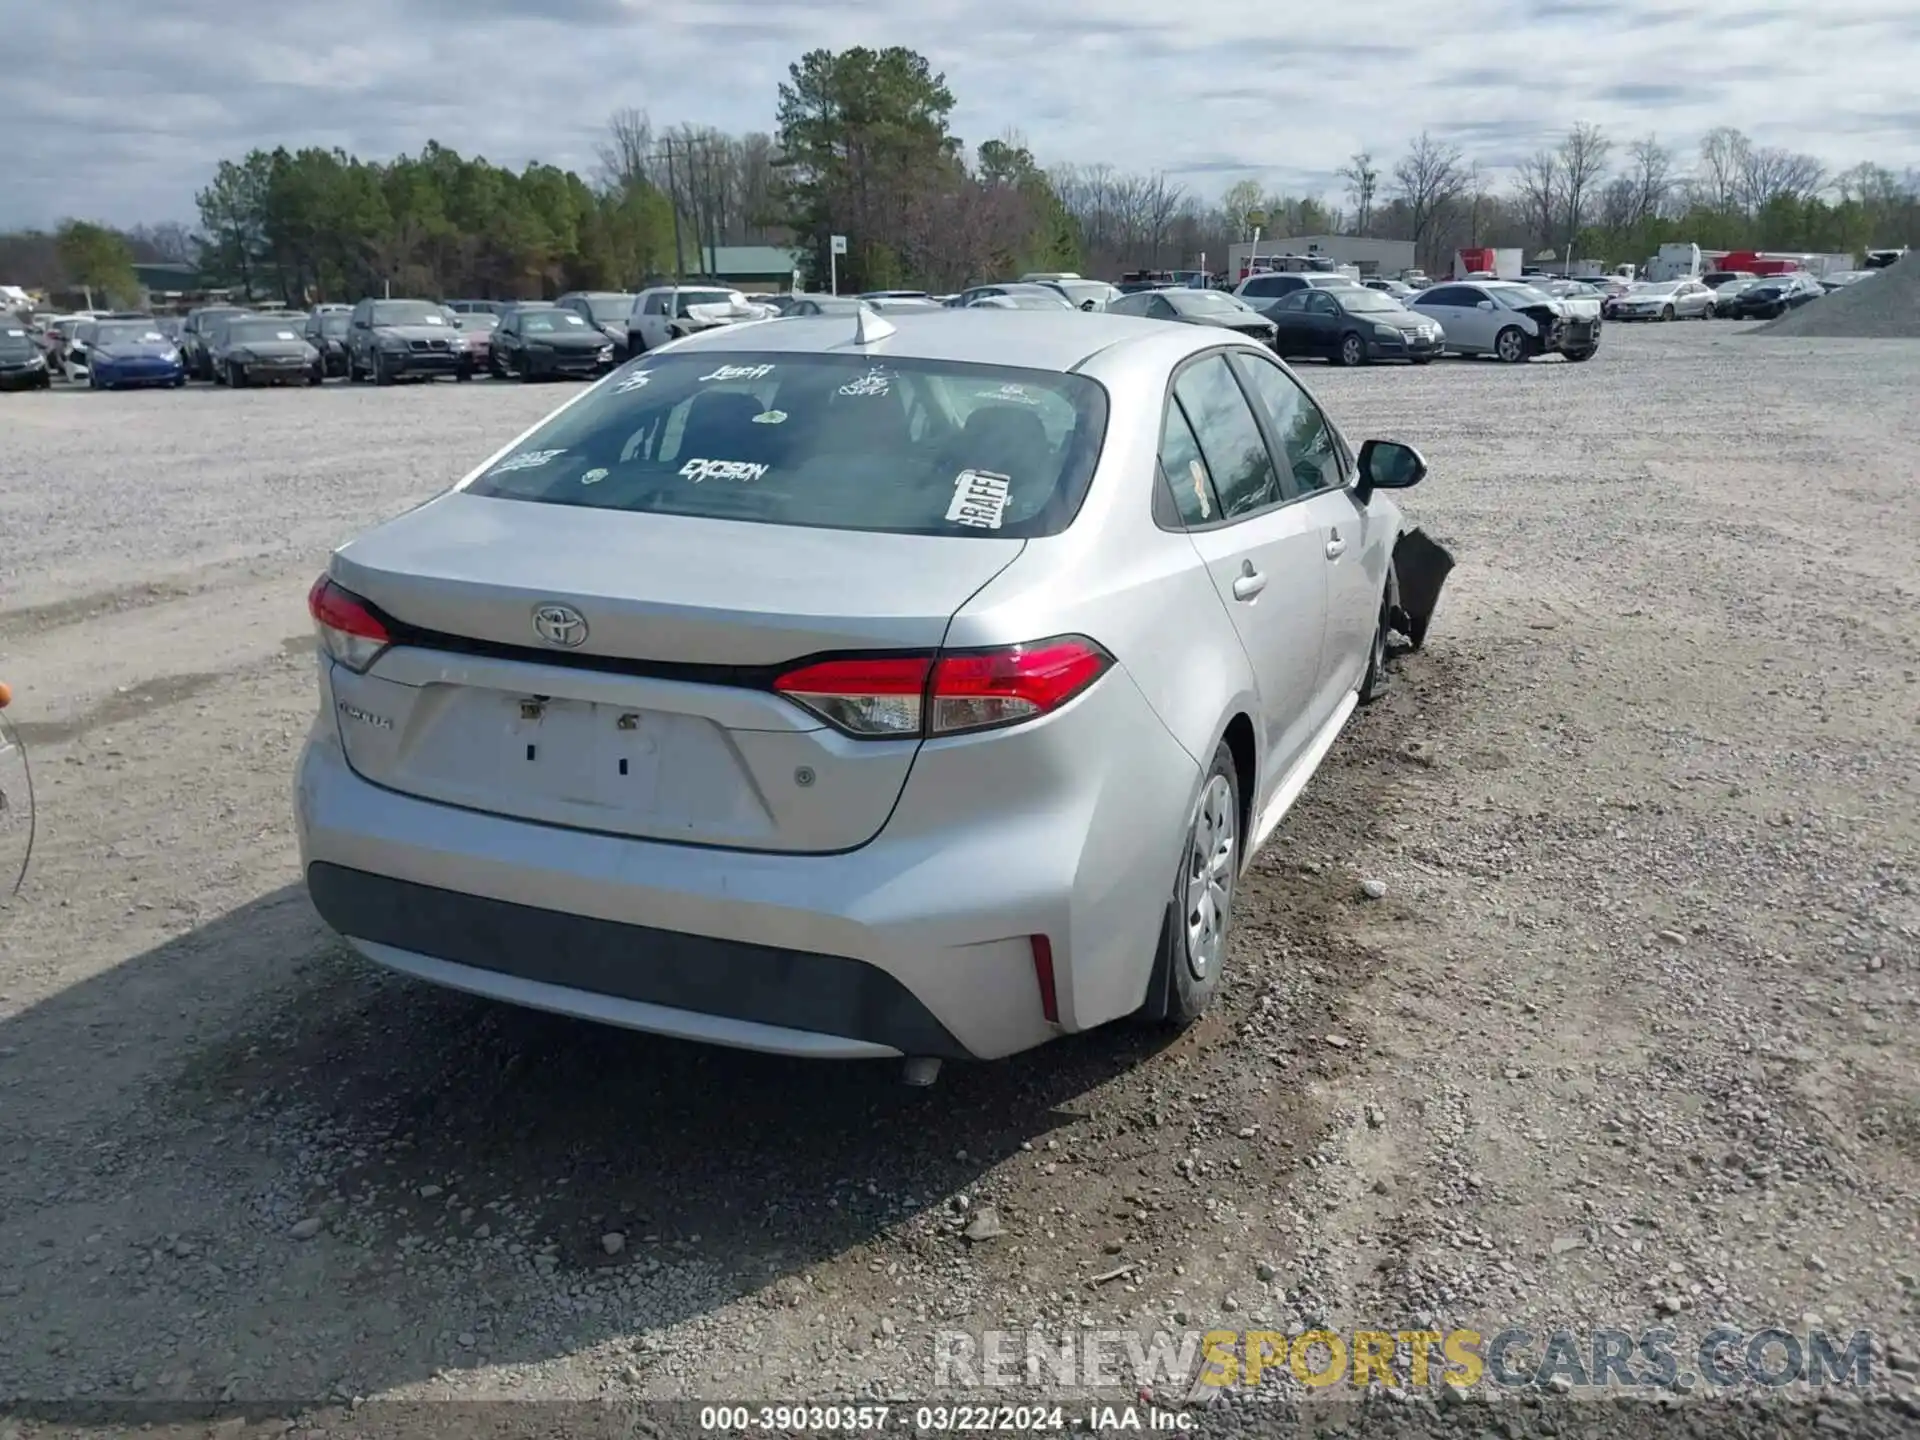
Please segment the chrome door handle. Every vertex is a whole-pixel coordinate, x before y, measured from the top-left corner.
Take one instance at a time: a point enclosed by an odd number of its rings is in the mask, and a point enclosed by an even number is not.
[[[1243,567],[1243,573],[1234,580],[1232,590],[1235,599],[1241,601],[1250,601],[1257,597],[1266,587],[1267,579],[1264,574],[1254,570],[1250,562]]]
[[[1330,561],[1338,559],[1345,551],[1347,547],[1346,541],[1335,532],[1325,545],[1325,554]]]

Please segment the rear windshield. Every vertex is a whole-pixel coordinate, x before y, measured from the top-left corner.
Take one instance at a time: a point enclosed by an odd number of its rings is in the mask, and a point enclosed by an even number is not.
[[[1028,537],[1059,533],[1077,513],[1099,454],[1107,416],[1105,391],[1084,377],[1056,372],[936,361],[834,355],[697,352],[660,355],[618,371],[587,397],[556,416],[467,488],[476,495],[628,511],[891,533]]]
[[[290,319],[266,318],[248,318],[229,322],[225,334],[229,341],[244,342],[292,341],[301,338],[296,322]]]
[[[419,325],[437,326],[447,324],[447,314],[436,304],[428,301],[378,301],[371,306],[370,322],[376,326]]]

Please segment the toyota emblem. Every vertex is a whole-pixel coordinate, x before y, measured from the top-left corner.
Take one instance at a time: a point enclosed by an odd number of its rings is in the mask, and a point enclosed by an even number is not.
[[[584,617],[571,607],[561,604],[550,603],[537,606],[533,612],[534,627],[540,638],[553,645],[566,648],[577,648],[588,636],[588,625]]]

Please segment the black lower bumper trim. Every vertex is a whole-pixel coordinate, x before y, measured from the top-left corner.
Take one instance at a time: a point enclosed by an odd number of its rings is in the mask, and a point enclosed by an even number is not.
[[[905,1055],[963,1059],[971,1057],[946,1028],[898,980],[873,966],[850,958],[730,941],[565,913],[399,880],[318,861],[306,870],[312,903],[329,926],[347,936],[493,972],[627,1000],[889,1046]]]

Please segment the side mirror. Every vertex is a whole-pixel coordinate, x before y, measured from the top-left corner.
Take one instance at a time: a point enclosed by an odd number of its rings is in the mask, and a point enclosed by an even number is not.
[[[1483,311],[1492,311],[1496,308],[1493,301],[1487,299],[1483,299],[1477,302],[1476,308]]]
[[[1427,474],[1427,464],[1418,451],[1409,446],[1388,440],[1369,439],[1363,443],[1358,456],[1359,479],[1357,492],[1363,504],[1375,489],[1406,489],[1418,484]]]

